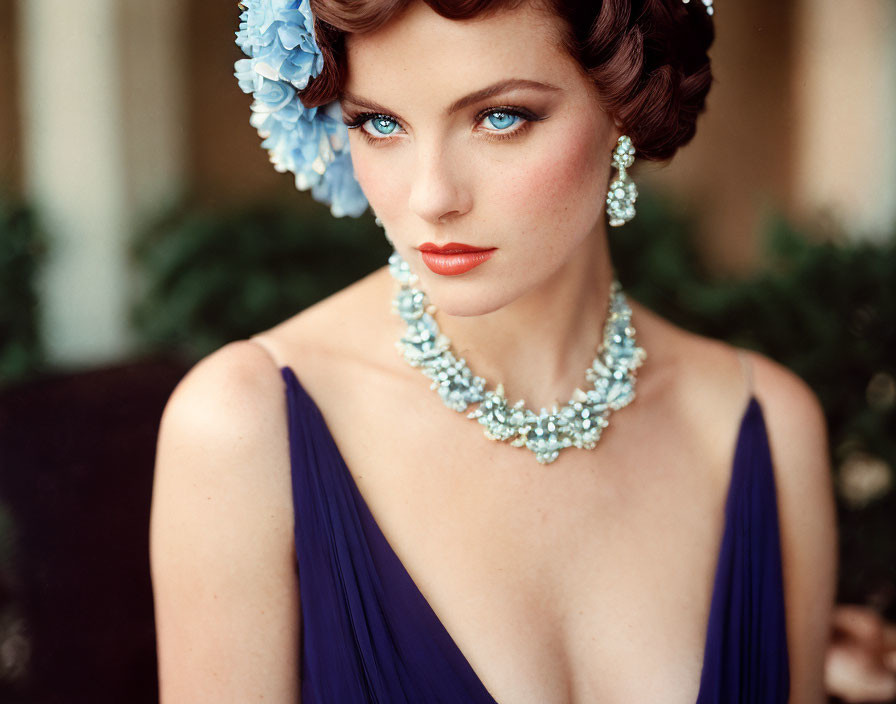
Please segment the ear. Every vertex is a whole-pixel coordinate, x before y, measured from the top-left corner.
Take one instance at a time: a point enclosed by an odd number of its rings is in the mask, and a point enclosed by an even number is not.
[[[610,149],[614,149],[619,139],[625,133],[619,120],[615,116],[612,120],[612,124],[607,127],[609,127],[607,135]]]

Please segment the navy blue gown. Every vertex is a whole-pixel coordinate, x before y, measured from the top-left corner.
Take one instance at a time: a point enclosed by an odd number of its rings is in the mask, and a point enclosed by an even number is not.
[[[302,704],[497,704],[410,577],[376,523],[340,453],[320,411],[289,366],[282,366],[288,412],[297,559],[302,619],[300,668]],[[789,694],[789,674],[775,481],[762,409],[752,392],[741,421],[725,508],[725,528],[718,558],[697,704],[786,704]]]

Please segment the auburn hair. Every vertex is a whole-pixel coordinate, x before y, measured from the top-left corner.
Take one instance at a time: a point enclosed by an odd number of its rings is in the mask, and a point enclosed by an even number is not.
[[[694,137],[698,115],[705,109],[706,98],[713,79],[708,51],[714,39],[714,26],[700,0],[686,4],[679,0],[423,0],[440,16],[459,20],[515,8],[532,1],[561,19],[563,46],[595,84],[603,110],[620,121],[624,133],[630,136],[640,158],[665,162]],[[340,98],[345,76],[345,35],[376,30],[405,9],[414,0],[310,0],[317,40],[324,59],[324,70],[298,94],[305,107],[321,106]]]

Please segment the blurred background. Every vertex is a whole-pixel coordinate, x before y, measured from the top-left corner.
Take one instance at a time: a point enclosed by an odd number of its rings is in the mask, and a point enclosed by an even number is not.
[[[371,217],[337,219],[271,167],[249,120],[249,100],[233,76],[237,3],[203,0],[0,0],[0,702],[153,702],[158,700],[148,549],[148,525],[155,440],[162,408],[176,383],[196,360],[224,343],[263,330],[384,264],[390,250]],[[694,142],[666,166],[638,163],[632,173],[642,192],[635,220],[612,233],[614,262],[629,295],[688,329],[759,350],[799,373],[818,394],[827,412],[840,530],[839,601],[896,621],[896,118],[896,3],[892,0],[719,0],[716,5],[717,40],[712,52],[716,80]],[[866,697],[830,701],[868,701],[881,673],[860,665],[846,674],[866,690]]]

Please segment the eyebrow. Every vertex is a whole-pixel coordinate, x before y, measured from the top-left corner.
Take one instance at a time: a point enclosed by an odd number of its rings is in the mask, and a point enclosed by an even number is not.
[[[449,106],[446,113],[451,115],[470,105],[489,98],[501,93],[516,89],[532,89],[550,92],[559,92],[563,89],[553,85],[527,79],[514,78],[500,81],[462,97]],[[391,110],[370,100],[343,91],[342,98],[362,107],[375,111],[390,114],[395,114]]]

